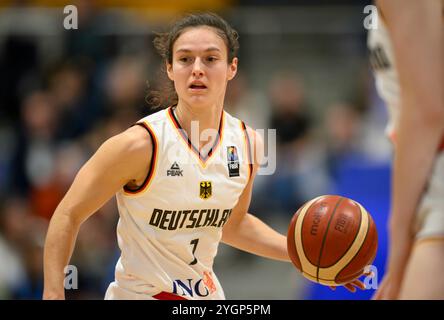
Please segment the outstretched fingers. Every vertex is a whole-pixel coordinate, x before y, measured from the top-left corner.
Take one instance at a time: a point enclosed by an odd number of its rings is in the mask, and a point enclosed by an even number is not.
[[[367,289],[364,283],[358,279],[356,279],[352,281],[343,285],[347,290],[353,293],[355,293],[357,289],[357,288],[361,290],[365,290]],[[374,277],[374,273],[370,271],[370,272],[363,273],[363,276],[368,277]],[[334,291],[336,290],[336,286],[329,286],[330,289]]]

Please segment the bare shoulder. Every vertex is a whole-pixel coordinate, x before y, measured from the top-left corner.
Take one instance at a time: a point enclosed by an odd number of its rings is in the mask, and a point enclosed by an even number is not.
[[[153,148],[151,136],[146,129],[141,126],[137,125],[129,128],[121,133],[110,138],[104,142],[95,155],[96,163],[100,163],[102,167],[97,170],[111,170],[120,174],[125,181],[137,181],[142,180],[150,165],[153,154]]]
[[[143,127],[139,125],[136,125],[129,128],[123,132],[119,135],[119,143],[124,150],[128,155],[137,156],[146,156],[152,153],[152,140],[150,135],[147,130]]]
[[[264,140],[261,134],[257,131],[249,126],[246,126],[248,135],[250,137],[252,145],[256,147],[258,147],[263,146],[264,142]]]
[[[138,125],[136,125],[110,138],[104,142],[100,148],[110,155],[114,157],[125,156],[129,157],[145,155],[151,153],[152,147],[152,141],[150,136],[146,129]]]
[[[152,152],[152,147],[150,135],[143,127],[138,126],[134,126],[106,140],[98,149],[94,154],[81,168],[67,194],[65,201],[66,206],[76,211],[81,221],[83,221],[125,185],[139,186],[144,180],[151,164]]]
[[[260,133],[249,126],[246,126],[248,136],[250,140],[251,145],[252,155],[254,159],[255,166],[257,166],[261,163],[263,155],[264,155],[264,140],[261,134]]]

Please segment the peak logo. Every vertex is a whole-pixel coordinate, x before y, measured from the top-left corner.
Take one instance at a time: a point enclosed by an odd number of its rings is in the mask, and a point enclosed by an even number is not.
[[[176,161],[175,161],[169,170],[167,170],[167,176],[183,176],[183,170],[181,170],[179,166]]]

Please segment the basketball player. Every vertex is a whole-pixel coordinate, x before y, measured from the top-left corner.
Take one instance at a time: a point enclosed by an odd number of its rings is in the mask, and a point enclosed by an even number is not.
[[[375,295],[374,299],[444,299],[444,278],[442,272],[444,265],[444,152],[443,57],[443,0],[378,0],[376,2],[379,14],[378,28],[369,32],[368,42],[371,52],[371,61],[375,71],[377,88],[389,108],[390,122],[387,130],[394,144],[394,156],[391,212],[389,224],[389,253],[386,274]]]
[[[238,47],[237,34],[224,20],[213,14],[188,15],[176,23],[168,34],[159,35],[154,43],[165,61],[168,76],[173,83],[177,94],[177,104],[146,117],[124,132],[107,140],[82,168],[51,219],[44,251],[44,299],[64,299],[64,268],[69,262],[80,225],[115,194],[120,216],[117,228],[118,242],[122,254],[116,266],[115,281],[109,284],[105,299],[225,299],[224,292],[213,270],[213,262],[220,241],[245,251],[276,260],[289,261],[286,245],[286,238],[247,212],[251,197],[253,181],[260,162],[255,151],[263,148],[262,138],[242,122],[223,111],[224,97],[227,84],[236,74],[238,61],[236,55]],[[363,288],[363,284],[357,280],[346,285],[347,289]],[[197,139],[193,130],[211,139]]]

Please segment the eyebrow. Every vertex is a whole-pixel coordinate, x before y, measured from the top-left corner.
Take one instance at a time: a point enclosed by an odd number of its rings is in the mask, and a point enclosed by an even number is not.
[[[218,48],[216,47],[210,47],[204,50],[206,52],[215,51],[220,51],[218,52],[222,51]],[[183,48],[176,50],[176,53],[183,52],[187,53],[192,52],[192,50],[184,48]]]

